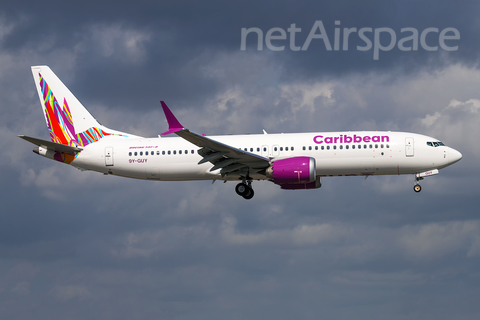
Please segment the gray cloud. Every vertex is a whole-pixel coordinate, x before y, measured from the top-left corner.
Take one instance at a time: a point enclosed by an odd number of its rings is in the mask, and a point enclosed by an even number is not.
[[[3,209],[0,218],[0,317],[7,319],[37,318],[104,319],[189,319],[302,318],[435,319],[478,319],[478,288],[480,247],[478,209],[478,122],[480,75],[478,69],[478,1],[451,2],[423,1],[383,2],[311,2],[246,1],[233,4],[224,1],[168,3],[115,3],[46,1],[3,3],[0,18],[0,88],[2,113],[0,131],[0,197]],[[247,202],[234,194],[233,184],[202,182],[163,182],[137,181],[77,170],[34,155],[31,145],[15,137],[20,133],[48,139],[29,66],[47,63],[101,123],[109,127],[141,135],[155,136],[167,128],[158,100],[165,100],[182,123],[192,130],[210,135],[229,133],[294,132],[348,130],[400,130],[430,135],[463,152],[463,161],[424,181],[422,194],[414,194],[412,176],[325,178],[321,190],[286,192],[267,182],[255,182],[256,198]],[[300,44],[315,21],[322,20],[333,38],[334,20],[340,20],[342,27],[402,28],[455,27],[462,33],[458,52],[386,52],[375,62],[371,52],[327,52],[315,42],[307,52],[256,50],[250,46],[240,51],[240,29],[250,27],[287,29],[292,22],[302,29]]]

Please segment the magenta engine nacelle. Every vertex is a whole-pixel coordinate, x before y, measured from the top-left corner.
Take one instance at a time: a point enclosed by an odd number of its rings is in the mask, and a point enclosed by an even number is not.
[[[290,158],[275,160],[270,167],[266,171],[266,176],[276,184],[290,184],[309,183],[315,181],[316,177],[316,166],[315,159],[311,157],[294,157]]]

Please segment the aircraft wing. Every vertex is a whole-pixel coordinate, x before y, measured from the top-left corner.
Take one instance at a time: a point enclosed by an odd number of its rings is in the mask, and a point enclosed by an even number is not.
[[[65,145],[56,143],[49,141],[44,140],[23,135],[19,135],[18,137],[23,139],[36,145],[44,148],[50,150],[62,153],[76,153],[81,152],[82,148]]]
[[[176,134],[184,139],[201,148],[198,153],[204,158],[197,163],[200,164],[207,162],[211,162],[213,166],[210,171],[219,169],[222,175],[249,168],[254,170],[259,173],[270,165],[270,159],[228,145],[190,131],[181,125],[167,106],[162,100],[161,104],[166,116],[169,126],[169,130],[161,134],[166,135],[172,133]]]

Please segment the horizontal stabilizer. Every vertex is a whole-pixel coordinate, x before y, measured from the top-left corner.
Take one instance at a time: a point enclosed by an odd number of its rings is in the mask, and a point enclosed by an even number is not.
[[[30,137],[23,135],[19,135],[18,137],[23,139],[38,146],[42,147],[46,149],[62,153],[76,153],[81,152],[82,148],[65,145],[52,142],[36,138]]]

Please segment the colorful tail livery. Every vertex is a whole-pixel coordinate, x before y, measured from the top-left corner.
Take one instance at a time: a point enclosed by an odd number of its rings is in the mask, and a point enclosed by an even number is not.
[[[51,142],[26,136],[19,136],[22,138],[39,146],[39,148],[34,149],[35,152],[41,154],[58,161],[70,164],[79,154],[82,149],[87,146],[102,139],[103,137],[112,135],[124,137],[129,136],[123,133],[108,129],[98,123],[88,111],[53,72],[46,66],[35,66],[31,68],[45,119],[50,136]]]
[[[174,134],[179,137],[165,138],[144,138],[106,128],[98,123],[95,119],[47,66],[35,66],[32,70],[51,141],[25,136],[20,137],[38,146],[34,152],[45,157],[69,164],[83,170],[88,170],[131,178],[162,181],[208,180],[237,181],[235,192],[247,200],[254,196],[252,185],[253,180],[268,180],[286,190],[313,189],[321,188],[321,177],[346,176],[394,175],[414,174],[414,191],[420,192],[419,180],[438,174],[442,169],[460,160],[462,156],[460,152],[445,145],[437,139],[419,134],[402,132],[372,132],[364,131],[276,134],[205,136],[192,132],[181,124],[162,100],[161,104],[169,127],[162,135]]]
[[[47,66],[37,66],[32,68],[32,72],[35,80],[40,101],[43,107],[45,118],[52,142],[77,147],[84,147],[99,140],[105,136],[112,134],[103,128],[61,81]]]

